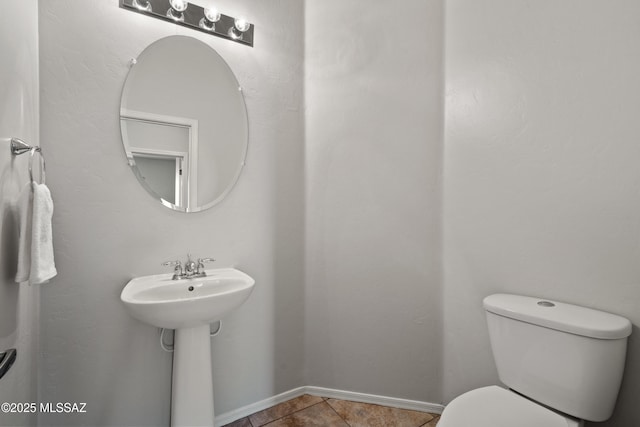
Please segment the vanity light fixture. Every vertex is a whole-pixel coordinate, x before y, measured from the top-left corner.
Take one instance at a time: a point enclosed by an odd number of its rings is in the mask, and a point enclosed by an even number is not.
[[[238,19],[221,13],[214,7],[204,8],[184,0],[119,0],[120,8],[156,18],[230,40],[253,47],[254,31],[255,26],[243,18]]]

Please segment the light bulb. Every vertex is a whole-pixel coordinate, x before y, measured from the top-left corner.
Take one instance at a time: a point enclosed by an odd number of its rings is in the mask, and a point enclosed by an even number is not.
[[[213,8],[204,8],[204,16],[199,23],[199,27],[204,29],[208,31],[215,31],[215,23],[219,21],[221,17],[220,13],[217,9]]]
[[[176,21],[183,22],[184,18],[183,12],[187,9],[189,3],[185,0],[170,0],[170,9],[168,10],[166,16]]]
[[[217,22],[220,20],[221,16],[220,12],[215,8],[205,8],[204,11],[204,15],[207,20],[213,23]]]
[[[170,4],[172,8],[173,9],[178,12],[184,12],[187,8],[189,3],[185,0],[170,0]]]
[[[243,37],[243,33],[247,31],[251,26],[251,24],[243,18],[238,18],[234,20],[234,25],[229,30],[229,35],[232,39],[237,40],[241,40]]]
[[[242,18],[236,18],[234,22],[235,27],[239,32],[243,33],[247,31],[250,27],[251,24],[249,22]]]

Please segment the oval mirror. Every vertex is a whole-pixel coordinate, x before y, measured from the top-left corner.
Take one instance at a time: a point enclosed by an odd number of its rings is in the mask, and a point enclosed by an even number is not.
[[[220,202],[233,187],[243,167],[248,145],[248,120],[243,95],[235,76],[224,60],[207,44],[188,36],[171,36],[159,40],[148,46],[132,64],[123,89],[121,100],[120,119],[122,139],[128,162],[137,178],[147,192],[169,208],[184,212],[195,212],[205,210]]]

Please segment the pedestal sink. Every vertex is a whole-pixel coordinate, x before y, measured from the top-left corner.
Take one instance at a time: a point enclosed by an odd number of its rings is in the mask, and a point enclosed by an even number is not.
[[[206,426],[210,427],[214,426],[213,393],[209,324],[219,320],[246,300],[252,291],[255,281],[245,273],[232,268],[206,270],[206,277],[172,280],[172,274],[153,275],[136,278],[128,282],[121,294],[121,299],[133,317],[143,322],[160,328],[175,329],[173,364],[171,422],[172,427],[195,426]]]

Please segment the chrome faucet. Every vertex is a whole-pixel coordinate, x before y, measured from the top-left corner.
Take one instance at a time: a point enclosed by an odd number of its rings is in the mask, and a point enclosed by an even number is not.
[[[182,263],[178,260],[174,261],[169,261],[161,263],[162,266],[174,266],[174,274],[171,280],[176,280],[190,278],[206,277],[204,263],[216,261],[212,258],[199,258],[197,263],[191,260],[191,254],[188,254],[188,258],[183,267]]]

